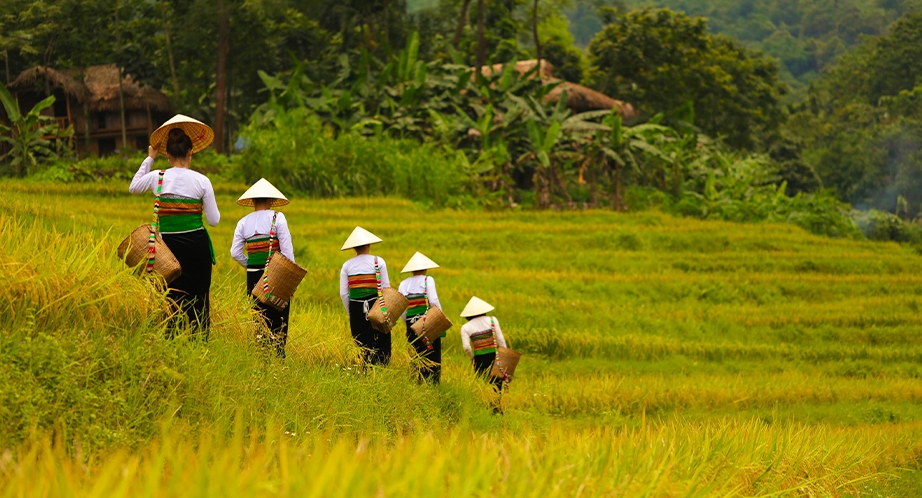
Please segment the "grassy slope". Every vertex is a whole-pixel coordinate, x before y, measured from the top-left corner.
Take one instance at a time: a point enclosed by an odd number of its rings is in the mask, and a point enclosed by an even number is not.
[[[920,256],[896,245],[825,239],[786,225],[745,225],[677,219],[656,213],[620,215],[608,212],[431,212],[399,200],[296,201],[286,208],[299,262],[310,270],[295,299],[287,365],[265,364],[249,345],[242,272],[226,254],[236,221],[248,211],[233,204],[236,186],[219,186],[222,223],[211,231],[219,258],[214,277],[213,340],[208,346],[162,340],[157,293],[121,270],[111,253],[122,236],[147,218],[151,199],[126,195],[122,185],[84,187],[75,192],[56,186],[4,181],[0,209],[0,259],[7,298],[0,311],[0,372],[0,422],[11,428],[0,436],[0,446],[33,448],[19,457],[23,465],[68,459],[30,444],[51,433],[71,449],[125,447],[153,456],[168,444],[146,447],[163,436],[163,422],[183,433],[235,434],[275,421],[262,435],[267,466],[288,450],[270,444],[284,429],[305,439],[291,456],[301,461],[328,437],[330,456],[370,437],[370,461],[384,458],[395,471],[420,472],[399,462],[409,453],[442,455],[419,434],[441,434],[450,453],[477,455],[478,433],[509,437],[507,464],[531,465],[535,472],[562,472],[574,492],[583,477],[593,491],[659,489],[654,494],[776,491],[795,484],[834,494],[861,488],[851,481],[916,461],[921,420]],[[386,240],[374,249],[389,262],[392,282],[413,251],[421,250],[443,266],[434,272],[446,313],[454,319],[472,293],[493,303],[511,345],[527,354],[509,396],[507,417],[492,417],[485,407],[486,390],[469,374],[455,331],[448,336],[443,387],[418,387],[409,379],[404,341],[396,334],[394,367],[358,378],[354,373],[346,319],[337,295],[339,265],[348,257],[338,246],[357,223]],[[495,485],[514,495],[528,490],[526,473]],[[214,462],[222,443],[200,445],[196,458]],[[604,464],[578,461],[580,447],[610,457]],[[672,451],[643,453],[644,441],[669,440]],[[695,452],[713,442],[717,454],[737,454],[733,462]],[[874,489],[907,489],[906,481],[876,480]],[[620,488],[619,472],[643,476]],[[776,457],[786,465],[757,479]],[[425,489],[459,491],[446,481]],[[479,469],[477,477],[493,483],[490,470]],[[101,479],[97,473],[72,471],[86,479]],[[918,474],[907,470],[908,483],[918,481]],[[714,484],[695,491],[693,481]],[[208,473],[186,478],[208,480]]]

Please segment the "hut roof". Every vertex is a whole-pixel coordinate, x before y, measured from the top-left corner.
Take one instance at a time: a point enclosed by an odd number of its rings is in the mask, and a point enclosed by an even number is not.
[[[537,74],[545,84],[560,83],[545,96],[544,100],[548,102],[557,101],[565,87],[567,91],[567,107],[577,113],[595,110],[604,110],[617,108],[623,119],[628,119],[638,116],[637,111],[628,103],[614,99],[602,93],[578,84],[554,78],[552,73],[553,65],[542,58]],[[515,69],[520,75],[524,75],[540,63],[536,60],[516,61]],[[504,64],[480,67],[483,75],[490,76],[501,73],[504,68]]]
[[[567,107],[577,113],[586,112],[596,110],[604,110],[617,108],[619,114],[625,119],[636,117],[638,114],[631,104],[614,99],[602,93],[581,85],[564,81],[551,90],[544,98],[545,101],[557,101],[565,88],[567,91]]]
[[[525,60],[523,61],[517,61],[514,68],[519,75],[524,75],[538,65],[538,60]],[[546,60],[541,59],[538,74],[542,79],[552,78],[553,65]],[[501,73],[504,69],[504,64],[494,64],[493,66],[481,66],[481,73],[488,77]]]
[[[30,90],[38,87],[46,82],[55,88],[60,88],[65,94],[77,98],[80,102],[86,97],[87,93],[86,87],[74,77],[71,71],[67,70],[58,70],[53,68],[42,66],[36,66],[25,70],[19,74],[17,78],[8,85],[10,89],[17,90]]]
[[[88,67],[85,72],[84,81],[90,93],[90,109],[98,111],[110,111],[119,110],[119,70],[115,64]],[[133,81],[131,75],[127,75],[122,81],[122,87],[123,97],[126,109],[144,109],[149,105],[152,111],[170,111],[172,107],[167,96],[152,87],[141,85]]]
[[[74,97],[81,103],[86,101],[91,111],[112,111],[120,109],[119,96],[119,70],[115,64],[89,66],[84,70],[60,70],[39,66],[28,69],[22,73],[9,85],[11,89],[22,90],[35,89],[43,79],[56,88],[60,88],[68,95]],[[172,106],[167,96],[154,88],[137,83],[128,75],[122,79],[122,91],[126,109],[145,109],[149,106],[151,110],[167,112],[172,111]]]

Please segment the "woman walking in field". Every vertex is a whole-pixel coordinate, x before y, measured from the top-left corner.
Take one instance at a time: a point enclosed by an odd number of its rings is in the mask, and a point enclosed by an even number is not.
[[[340,277],[340,295],[345,308],[349,314],[351,333],[356,345],[362,349],[362,359],[367,364],[387,366],[391,355],[391,338],[389,334],[376,331],[366,316],[378,297],[379,289],[390,287],[386,264],[383,258],[370,254],[370,245],[383,241],[370,232],[360,227],[356,227],[340,250],[354,249],[356,255],[343,264]]]
[[[261,178],[238,199],[238,205],[253,207],[254,211],[241,219],[236,227],[230,253],[233,259],[246,269],[247,275],[246,293],[251,298],[260,320],[268,330],[268,344],[275,349],[278,358],[284,359],[289,325],[290,302],[281,311],[252,297],[251,292],[260,281],[268,260],[270,248],[273,253],[280,253],[294,263],[294,255],[291,236],[284,214],[273,209],[289,204],[287,198],[267,180]]]
[[[190,169],[193,154],[205,149],[213,140],[214,134],[210,127],[192,118],[182,115],[176,115],[152,133],[148,154],[130,184],[129,191],[134,194],[142,194],[149,191],[160,196],[159,213],[160,232],[164,241],[181,265],[182,274],[171,283],[168,294],[177,312],[171,325],[170,338],[174,334],[178,320],[185,320],[193,329],[194,333],[201,332],[207,342],[210,323],[210,288],[214,253],[210,237],[202,221],[203,212],[209,225],[216,226],[221,220],[211,183],[207,177]],[[165,152],[171,167],[166,170],[150,170],[159,152]]]
[[[441,338],[445,337],[445,333],[434,340],[427,343],[412,330],[411,326],[423,317],[430,307],[435,307],[441,309],[433,277],[427,275],[427,270],[440,267],[436,263],[417,251],[400,273],[412,272],[412,276],[402,281],[397,289],[410,301],[405,316],[407,340],[414,348],[419,357],[425,360],[429,363],[420,367],[418,372],[421,378],[436,384],[440,383],[441,364]]]
[[[460,315],[468,320],[462,327],[460,332],[463,348],[469,357],[477,375],[490,377],[490,373],[497,356],[498,347],[506,348],[507,346],[498,321],[495,317],[486,315],[495,308],[488,303],[474,296],[470,300]],[[502,392],[503,384],[503,379],[496,377],[491,377],[489,381],[497,392]],[[498,404],[494,406],[494,413],[500,413],[501,409]]]

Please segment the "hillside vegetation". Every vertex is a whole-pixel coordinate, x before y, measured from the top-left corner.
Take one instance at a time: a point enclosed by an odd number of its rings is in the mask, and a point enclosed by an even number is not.
[[[212,342],[165,341],[162,295],[117,262],[113,252],[121,237],[146,219],[151,199],[126,195],[123,183],[74,186],[6,180],[0,200],[0,259],[4,297],[0,314],[0,422],[0,447],[11,449],[0,465],[0,495],[163,496],[224,496],[236,492],[264,495],[450,494],[459,496],[613,494],[665,496],[764,495],[789,492],[841,496],[872,491],[905,495],[915,488],[922,430],[920,256],[897,244],[819,238],[790,225],[683,220],[659,213],[470,211],[429,210],[408,201],[387,199],[310,200],[296,197],[286,209],[299,262],[310,270],[294,300],[288,362],[267,361],[253,343],[241,271],[227,255],[235,221],[247,211],[233,203],[245,185],[217,185],[223,222],[211,232],[218,255],[214,284]],[[434,273],[446,312],[457,323],[448,336],[442,386],[417,386],[410,373],[411,358],[401,334],[395,334],[393,366],[358,376],[346,316],[336,293],[342,240],[359,223],[386,240],[375,251],[387,260],[396,284],[398,268],[418,249],[442,265]],[[490,414],[487,388],[471,375],[457,336],[460,309],[473,293],[493,303],[511,346],[525,353],[501,418]]]
[[[790,102],[802,97],[801,89],[821,73],[834,65],[837,57],[858,45],[863,36],[878,36],[886,34],[890,25],[905,13],[917,11],[922,5],[916,0],[772,0],[768,1],[738,0],[623,0],[611,2],[588,0],[573,0],[569,11],[570,27],[578,44],[585,46],[603,25],[594,9],[597,5],[611,5],[622,8],[638,8],[646,6],[664,7],[684,12],[691,16],[708,18],[708,29],[728,36],[778,59],[784,80],[797,90]]]

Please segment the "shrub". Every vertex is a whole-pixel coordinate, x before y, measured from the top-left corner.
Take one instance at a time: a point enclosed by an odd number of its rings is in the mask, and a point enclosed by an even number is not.
[[[922,240],[922,231],[918,225],[907,222],[893,214],[872,209],[868,211],[854,211],[852,216],[861,232],[870,240],[876,240],[918,243]]]
[[[111,179],[116,180],[130,181],[133,177],[141,163],[147,156],[146,152],[134,152],[130,154],[101,156],[90,156],[81,160],[57,159],[35,173],[32,178],[40,180],[63,182],[68,183],[94,181]],[[212,149],[208,149],[194,155],[192,168],[208,176],[213,180],[217,177],[229,180],[240,180],[239,172],[231,157],[219,154]],[[164,168],[168,167],[165,157],[162,153],[155,164],[156,168]]]
[[[462,153],[438,148],[426,143],[382,137],[364,137],[355,131],[340,132],[336,137],[322,125],[318,118],[305,109],[279,110],[272,121],[262,126],[254,122],[241,131],[247,144],[241,157],[241,170],[244,180],[249,183],[264,177],[283,188],[304,192],[318,197],[367,196],[393,195],[440,205],[451,205],[463,202],[462,192],[470,175],[468,161]]]

